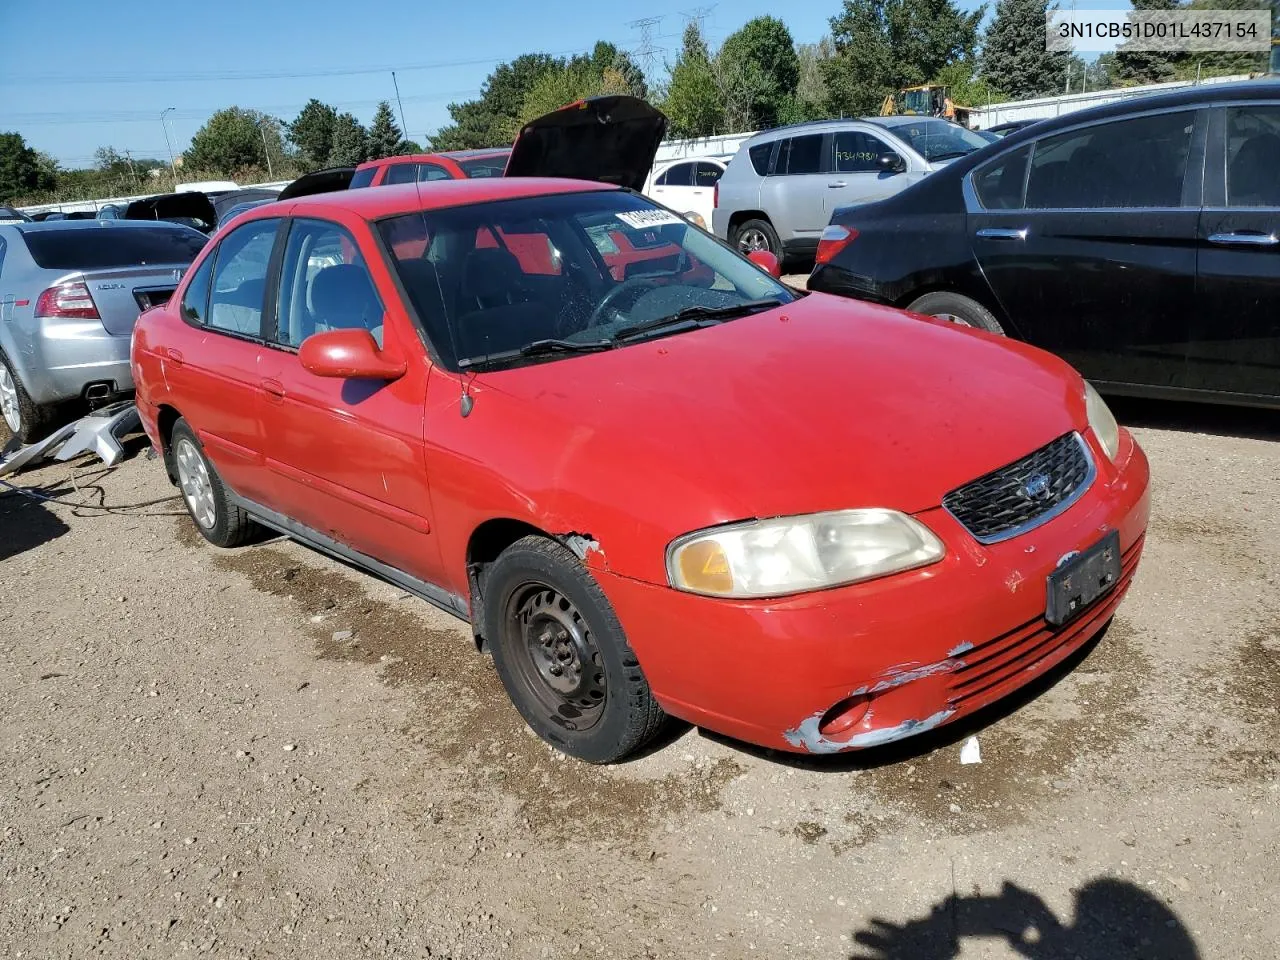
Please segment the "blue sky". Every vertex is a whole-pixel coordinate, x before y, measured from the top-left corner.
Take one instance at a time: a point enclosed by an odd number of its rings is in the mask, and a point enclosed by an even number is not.
[[[65,166],[88,166],[96,147],[110,145],[139,157],[167,157],[161,111],[173,105],[168,121],[174,152],[180,152],[212,111],[230,105],[259,109],[289,121],[313,95],[368,122],[379,99],[395,100],[390,70],[397,70],[408,135],[418,140],[448,121],[447,103],[472,98],[494,65],[525,52],[567,53],[587,49],[600,38],[635,52],[641,33],[627,22],[640,17],[662,17],[652,31],[658,64],[674,58],[686,17],[710,0],[652,0],[628,5],[579,0],[488,0],[454,3],[390,0],[370,4],[341,0],[224,0],[196,5],[136,0],[52,0],[42,3],[0,0],[0,131],[17,129],[33,147],[49,152]],[[796,0],[782,8],[765,0],[726,0],[710,8],[704,27],[713,46],[751,17],[771,12],[784,18],[798,42],[815,42],[825,31],[841,0]],[[1099,0],[1079,0],[1079,6],[1116,6]],[[975,0],[959,0],[962,7],[974,9]]]

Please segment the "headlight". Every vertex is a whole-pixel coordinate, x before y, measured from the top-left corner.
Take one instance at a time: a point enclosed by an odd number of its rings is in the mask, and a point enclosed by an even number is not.
[[[669,583],[679,590],[713,596],[739,598],[772,597],[846,584],[934,563],[945,555],[943,544],[925,526],[907,515],[887,509],[855,509],[734,524],[689,534],[673,542],[666,553]]]
[[[685,214],[685,218],[700,228],[707,229],[705,220],[699,213],[691,211]]]
[[[1115,460],[1119,447],[1119,426],[1114,416],[1103,399],[1087,381],[1085,387],[1085,398],[1088,422],[1109,458]]]

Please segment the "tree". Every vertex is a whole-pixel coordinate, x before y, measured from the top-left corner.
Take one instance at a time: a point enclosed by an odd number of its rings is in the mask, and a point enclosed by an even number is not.
[[[973,58],[977,47],[978,29],[985,12],[985,5],[965,14],[950,0],[844,0],[840,14],[830,20],[836,55],[821,64],[827,88],[829,113],[858,114],[875,113],[884,97],[901,88],[927,82],[952,63]]]
[[[403,139],[402,132],[396,123],[388,101],[383,100],[378,104],[367,137],[367,154],[369,159],[377,159],[397,155]]]
[[[57,180],[43,169],[37,152],[29,147],[22,136],[16,132],[0,133],[0,202],[8,202],[22,195],[39,191],[53,189]]]
[[[1175,66],[1182,55],[1174,51],[1131,50],[1128,44],[1122,44],[1115,52],[1115,69],[1116,77],[1122,85],[1138,85],[1170,81],[1175,79]],[[1173,10],[1182,7],[1178,0],[1131,0],[1133,12]]]
[[[325,163],[329,166],[349,166],[358,164],[364,161],[367,155],[367,133],[364,128],[351,113],[343,113],[335,117],[332,134],[332,144]]]
[[[681,138],[704,138],[719,132],[727,132],[724,127],[724,106],[708,49],[696,21],[691,21],[685,28],[681,52],[671,69],[662,107],[668,118],[671,135]]]
[[[287,128],[289,138],[297,148],[302,166],[308,170],[320,169],[326,165],[334,148],[334,141],[338,116],[335,108],[312,98],[303,108]]]
[[[1175,79],[1194,79],[1201,77],[1240,75],[1266,71],[1268,56],[1266,52],[1244,52],[1208,51],[1182,54],[1174,63]],[[1193,10],[1272,10],[1273,6],[1271,0],[1190,0],[1186,7]],[[1273,23],[1275,17],[1280,16],[1280,7],[1273,16]]]
[[[761,117],[760,112],[761,104],[777,104],[780,98],[774,78],[766,73],[759,63],[747,58],[728,58],[718,55],[713,64],[713,73],[719,98],[723,106],[726,132],[739,132],[758,128]]]
[[[192,138],[191,146],[183,155],[184,164],[190,169],[214,172],[230,176],[241,170],[263,165],[267,157],[265,152],[268,148],[273,161],[284,153],[276,120],[260,112],[236,107],[231,107],[215,112]]]
[[[823,70],[823,63],[835,56],[835,47],[831,36],[824,36],[816,44],[802,44],[797,47],[798,75],[794,98],[796,115],[791,120],[817,119],[825,115],[828,92]]]
[[[514,139],[523,123],[580,99],[602,95],[642,95],[637,91],[645,89],[644,77],[625,54],[620,54],[612,44],[600,42],[590,57],[582,56],[574,57],[562,66],[544,72],[526,94],[520,109],[511,126],[506,132],[508,142]]]
[[[441,129],[433,138],[434,150],[449,150],[488,147],[510,144],[509,132],[516,127],[525,97],[543,74],[563,66],[562,62],[546,54],[524,54],[509,63],[499,64],[482,85],[480,98],[462,103],[451,103],[448,108],[453,123]]]
[[[1009,98],[1004,91],[996,87],[987,80],[988,74],[980,73],[974,60],[961,60],[948,65],[938,72],[931,82],[942,85],[948,89],[948,94],[954,105],[973,107],[980,107],[990,103],[999,102]]]
[[[984,38],[981,60],[982,73],[987,77],[996,78],[999,88],[1011,99],[1025,99],[1063,91],[1070,54],[1046,51],[1046,13],[1051,8],[1047,0],[998,0],[995,16]]]
[[[785,102],[794,97],[799,80],[799,60],[791,34],[783,22],[771,16],[753,18],[725,40],[717,56],[724,76],[750,80],[738,93],[749,90],[755,99],[749,104],[745,129],[776,125]]]

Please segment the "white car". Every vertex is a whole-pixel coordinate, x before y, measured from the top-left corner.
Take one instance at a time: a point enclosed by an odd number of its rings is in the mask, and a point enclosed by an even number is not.
[[[655,165],[644,190],[644,194],[677,212],[703,229],[710,230],[715,186],[726,168],[731,156],[702,156],[662,162]]]

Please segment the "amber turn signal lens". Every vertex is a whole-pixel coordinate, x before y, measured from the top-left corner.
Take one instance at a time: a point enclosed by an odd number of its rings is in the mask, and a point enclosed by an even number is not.
[[[733,579],[727,555],[721,545],[713,541],[703,541],[689,544],[679,555],[681,578],[687,589],[710,594],[724,594],[733,591]]]

